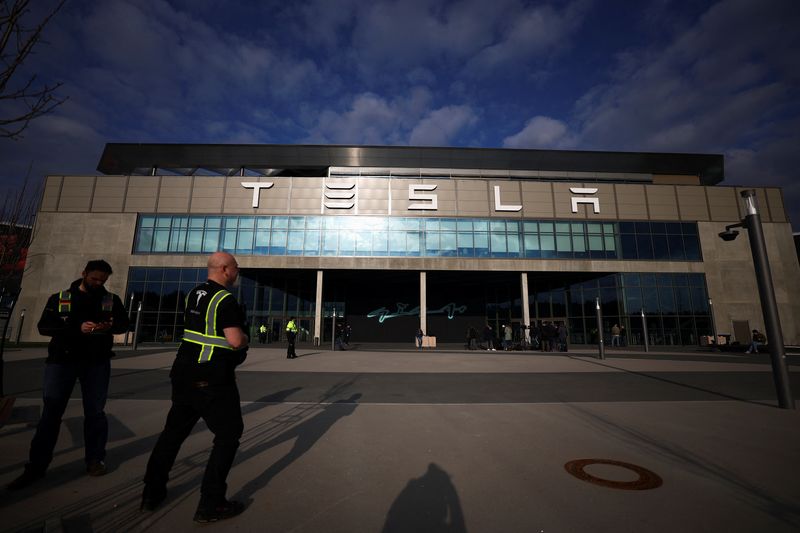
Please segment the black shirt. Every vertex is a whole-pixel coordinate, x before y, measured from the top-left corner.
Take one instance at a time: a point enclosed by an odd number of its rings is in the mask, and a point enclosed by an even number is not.
[[[178,384],[193,382],[206,382],[210,384],[220,384],[233,383],[235,379],[234,368],[245,360],[247,349],[237,350],[215,347],[211,359],[201,364],[198,360],[202,348],[199,344],[183,340],[179,348],[170,375],[173,381]],[[191,327],[191,324],[199,324],[198,319],[200,315],[205,316],[205,311],[212,296],[220,290],[226,290],[223,286],[209,279],[207,282],[196,287],[189,293],[184,318],[184,326],[204,334],[204,327],[197,326]],[[230,327],[239,327],[244,329],[245,318],[234,296],[225,297],[218,305],[214,336],[224,337],[224,329]]]

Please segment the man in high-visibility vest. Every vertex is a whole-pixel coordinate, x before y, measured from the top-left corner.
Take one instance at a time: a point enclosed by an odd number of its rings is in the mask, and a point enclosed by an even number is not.
[[[147,465],[141,509],[154,510],[166,499],[168,475],[183,442],[188,436],[199,418],[203,418],[214,436],[213,447],[207,463],[201,487],[200,501],[193,520],[202,523],[214,522],[236,516],[244,510],[243,503],[226,500],[226,479],[233,462],[243,429],[240,399],[234,373],[235,367],[244,361],[249,340],[244,331],[245,318],[240,307],[228,289],[232,288],[239,275],[238,264],[233,256],[223,251],[211,255],[208,261],[208,281],[194,288],[186,297],[183,341],[178,350],[170,375],[172,383],[172,404],[163,430],[153,450]]]
[[[53,456],[63,416],[76,381],[80,382],[84,419],[84,441],[87,473],[92,477],[107,474],[105,463],[108,423],[104,410],[107,398],[110,378],[110,360],[113,355],[113,334],[124,333],[128,327],[128,316],[119,297],[103,288],[113,269],[105,260],[88,261],[79,279],[73,282],[70,287],[50,296],[38,324],[39,334],[51,337],[44,373],[43,393],[44,405],[30,448],[29,459],[22,474],[8,485],[9,490],[23,489],[44,476]]]
[[[266,325],[262,323],[259,328],[259,343],[263,345],[266,341],[267,337],[267,329]]]
[[[295,350],[295,342],[298,329],[295,321],[295,317],[291,317],[288,322],[286,326],[286,334],[288,343],[287,354],[287,358],[292,359],[297,357]]]

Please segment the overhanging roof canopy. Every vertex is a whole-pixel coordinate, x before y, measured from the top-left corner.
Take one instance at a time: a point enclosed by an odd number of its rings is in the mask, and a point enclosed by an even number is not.
[[[150,174],[154,168],[184,174],[201,169],[226,175],[238,174],[237,169],[246,174],[326,176],[328,167],[391,167],[501,170],[665,174],[699,176],[703,185],[714,185],[724,179],[724,160],[721,154],[656,153],[470,148],[411,147],[403,146],[293,145],[191,144],[161,144],[107,143],[97,169],[101,173],[114,175]]]

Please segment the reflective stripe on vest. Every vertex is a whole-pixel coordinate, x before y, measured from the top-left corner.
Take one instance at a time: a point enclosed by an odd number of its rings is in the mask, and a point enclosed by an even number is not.
[[[72,295],[69,289],[64,291],[60,291],[59,295],[58,312],[61,313],[71,313],[71,301]]]
[[[201,345],[201,351],[198,358],[198,363],[206,363],[210,361],[215,347],[219,347],[228,349],[232,349],[225,337],[221,337],[213,334],[217,331],[215,327],[217,310],[220,303],[223,299],[231,295],[228,291],[220,290],[212,296],[207,308],[205,320],[205,333],[189,330],[184,330],[183,340],[189,342]]]

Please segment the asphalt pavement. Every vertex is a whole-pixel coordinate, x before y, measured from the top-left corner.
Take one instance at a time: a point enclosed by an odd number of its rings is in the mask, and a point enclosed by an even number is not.
[[[199,497],[199,485],[213,437],[201,422],[184,445],[173,470],[166,503],[156,512],[138,512],[144,466],[165,419],[170,394],[168,372],[175,350],[156,346],[135,352],[123,349],[113,361],[108,415],[110,426],[106,476],[91,479],[84,474],[81,405],[77,386],[65,416],[53,464],[43,480],[20,492],[2,491],[0,531],[180,531],[203,527],[227,531],[336,532],[447,531],[451,532],[798,531],[800,527],[800,486],[795,480],[800,463],[800,414],[777,408],[769,357],[692,351],[607,350],[604,361],[591,348],[562,353],[462,351],[456,348],[422,352],[394,347],[366,347],[344,352],[300,347],[297,360],[286,360],[282,346],[255,347],[237,372],[246,429],[229,480],[229,496],[247,502],[243,515],[206,527],[191,522]],[[11,419],[0,429],[0,483],[3,487],[21,472],[40,409],[44,348],[28,348],[5,353],[5,392],[16,397]],[[790,356],[790,377],[795,398],[800,398],[799,361]]]

